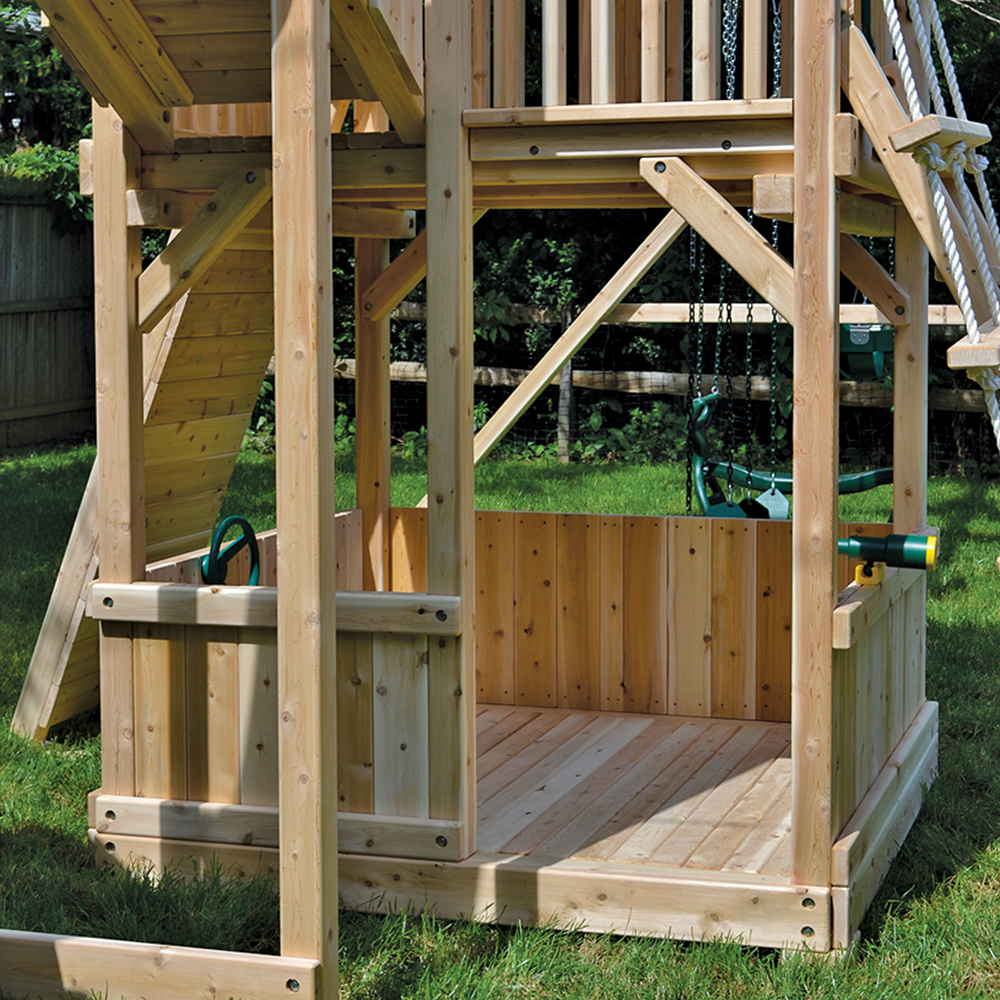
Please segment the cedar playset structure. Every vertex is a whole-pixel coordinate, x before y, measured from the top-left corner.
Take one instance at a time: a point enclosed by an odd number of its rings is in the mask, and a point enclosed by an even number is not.
[[[889,529],[838,523],[838,316],[841,269],[895,327],[894,531],[925,534],[928,252],[965,307],[971,337],[953,350],[955,365],[997,365],[995,251],[988,218],[958,211],[956,180],[935,183],[911,150],[970,148],[989,137],[982,125],[927,112],[913,21],[824,0],[744,1],[739,18],[720,0],[594,0],[576,5],[542,2],[541,107],[525,107],[524,2],[309,0],[41,0],[50,35],[95,96],[94,140],[84,159],[96,230],[98,460],[51,602],[15,722],[33,737],[100,697],[104,777],[89,806],[98,863],[271,868],[280,873],[281,957],[261,957],[0,932],[0,982],[6,989],[103,990],[155,997],[336,995],[337,906],[431,908],[439,914],[691,939],[735,936],[752,945],[827,952],[846,948],[915,815],[937,762],[937,708],[924,697],[925,574],[892,567],[878,586],[850,586],[837,538]],[[476,511],[472,470],[606,316],[689,225],[794,326],[794,520]],[[477,214],[494,207],[662,208],[665,217],[477,436],[472,423],[472,233]],[[202,583],[202,558],[272,349],[277,374],[277,530],[260,539],[260,586],[248,586],[248,562],[233,561],[225,586]],[[391,509],[388,424],[389,312],[427,275],[428,499],[424,508]],[[335,515],[331,271],[331,236],[356,236],[357,508]],[[791,264],[745,220],[747,206],[795,225]],[[140,275],[140,227],[173,229],[176,237]],[[888,274],[853,236],[894,236],[895,275]],[[889,49],[890,29],[908,46],[916,72],[904,74]],[[413,238],[390,266],[387,238]],[[906,112],[895,82],[918,95]],[[426,230],[415,234],[415,209],[426,209]],[[340,132],[352,100],[354,133]],[[939,232],[935,200],[951,223]]]

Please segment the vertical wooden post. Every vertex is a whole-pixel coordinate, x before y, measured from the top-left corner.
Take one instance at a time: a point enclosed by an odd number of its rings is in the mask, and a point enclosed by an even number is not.
[[[665,0],[641,0],[641,102],[658,102],[666,100],[667,70],[668,63],[667,52],[668,41],[666,4]]]
[[[770,12],[767,0],[746,0],[743,15],[743,99],[767,98],[768,94],[770,61],[770,47],[768,43]]]
[[[591,61],[590,72],[591,104],[613,104],[616,99],[615,6],[614,0],[589,0],[590,20],[590,53]]]
[[[523,107],[525,100],[525,0],[494,0],[493,48],[493,107]],[[428,52],[432,43],[428,40]]]
[[[472,173],[462,113],[471,104],[471,29],[468,5],[460,0],[428,0],[426,8],[427,40],[427,342],[428,392],[428,590],[463,597],[463,633],[456,639],[434,638],[429,644],[430,817],[456,819],[463,824],[459,852],[464,857],[475,851],[475,691],[473,614],[475,575],[473,460]]]
[[[126,191],[139,186],[139,147],[113,108],[94,107],[94,230],[95,248],[96,404],[99,483],[98,498],[100,579],[105,582],[131,583],[145,578],[145,515],[144,492],[142,342],[137,325],[137,279],[141,270],[140,230],[127,227]],[[101,634],[102,787],[112,794],[134,795],[134,720],[131,635],[129,630],[109,625]]]
[[[362,513],[363,554],[363,589],[381,591],[389,588],[389,550],[390,463],[389,446],[390,398],[389,362],[390,322],[389,316],[377,321],[366,320],[362,294],[388,265],[388,241],[379,239],[355,239],[356,403],[355,407],[357,504]]]
[[[542,8],[542,106],[563,105],[567,104],[567,0],[543,0]]]
[[[897,207],[895,243],[896,280],[910,295],[910,324],[897,329],[894,358],[894,432],[893,455],[894,479],[894,531],[910,534],[926,526],[927,511],[928,357],[928,253],[905,207]]]
[[[322,1000],[337,998],[337,844],[335,531],[332,294],[332,187],[330,137],[329,9],[311,0],[272,0],[272,100],[275,328],[278,561],[278,659],[281,954],[322,961]]]
[[[697,101],[718,99],[720,95],[721,75],[721,0],[694,0],[692,7],[692,100]]]
[[[832,613],[837,593],[838,407],[838,351],[839,227],[834,170],[834,124],[839,105],[839,0],[795,0],[795,62],[811,69],[796,80],[794,133],[795,211],[794,377],[793,474],[796,483],[793,523],[792,686],[792,881],[812,885],[829,885],[833,828],[832,787]]]

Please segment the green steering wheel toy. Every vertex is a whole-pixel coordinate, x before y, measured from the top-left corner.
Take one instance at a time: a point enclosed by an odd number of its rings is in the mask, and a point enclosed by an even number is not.
[[[242,517],[234,515],[223,520],[214,533],[209,554],[202,559],[201,568],[202,577],[205,583],[211,585],[225,585],[229,561],[245,547],[249,544],[250,562],[249,586],[257,586],[259,581],[259,550],[257,540],[252,528],[248,521]],[[227,532],[232,526],[238,526],[242,533],[238,538],[223,549],[222,544]]]

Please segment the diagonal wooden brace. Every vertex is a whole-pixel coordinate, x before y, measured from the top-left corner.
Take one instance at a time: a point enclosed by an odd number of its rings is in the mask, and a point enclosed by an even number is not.
[[[853,236],[843,233],[840,237],[840,267],[843,274],[896,326],[907,325],[910,321],[910,296]]]
[[[640,161],[640,174],[748,283],[789,322],[793,314],[794,284],[792,268],[742,216],[720,194],[679,158],[645,158]]]
[[[179,234],[142,273],[138,280],[138,325],[141,333],[149,332],[208,269],[230,243],[270,200],[272,187],[270,171],[245,172],[241,170],[233,173],[195,215]]]

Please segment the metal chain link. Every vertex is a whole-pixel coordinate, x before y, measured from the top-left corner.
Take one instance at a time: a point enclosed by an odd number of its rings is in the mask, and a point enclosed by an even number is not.
[[[688,350],[688,383],[685,410],[686,443],[686,514],[691,515],[693,508],[693,448],[694,420],[693,407],[695,387],[695,379],[694,370],[695,346],[691,339],[695,332],[695,303],[689,300],[688,332],[689,339]],[[697,257],[697,235],[692,226],[689,230],[689,279],[693,285],[696,279]]]
[[[731,100],[735,99],[737,39],[740,1],[736,0],[724,0],[723,9],[723,53],[726,75],[726,99]]]
[[[780,97],[782,69],[782,33],[781,10],[781,0],[772,0],[772,49],[774,60],[772,70],[772,97]]]
[[[749,489],[751,482],[751,477],[754,461],[754,446],[752,430],[752,382],[753,360],[753,290],[750,284],[746,283],[745,370],[745,426],[747,485]],[[754,213],[751,205],[747,210],[747,219],[752,228],[754,224]]]
[[[770,462],[771,492],[773,493],[775,489],[777,458],[778,396],[778,387],[777,383],[778,373],[778,314],[772,306],[771,314],[772,318],[771,327],[769,370],[769,400]],[[775,218],[772,222],[771,245],[777,251],[779,224]]]

